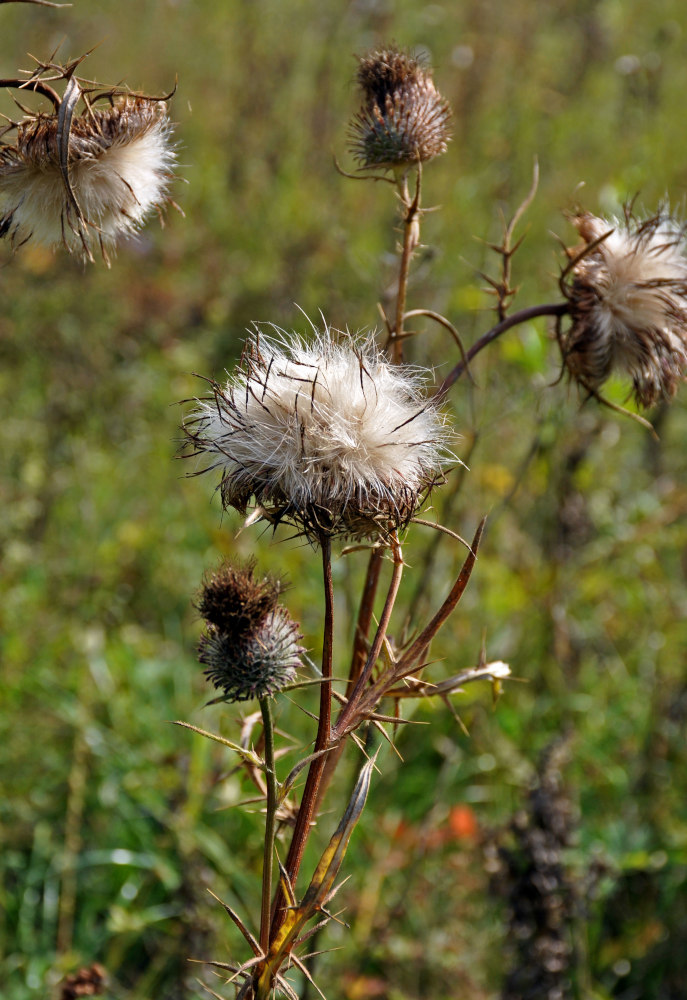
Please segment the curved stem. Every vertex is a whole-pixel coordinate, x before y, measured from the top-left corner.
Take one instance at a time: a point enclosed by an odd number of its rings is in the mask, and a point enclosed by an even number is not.
[[[260,944],[263,954],[267,953],[269,946],[270,912],[272,892],[274,848],[277,802],[277,781],[275,767],[274,742],[274,729],[270,702],[267,697],[259,701],[263,722],[265,763],[265,775],[267,792],[263,870],[260,930]]]
[[[0,87],[21,90],[27,90],[35,92],[49,99],[53,105],[56,111],[60,111],[61,99],[55,90],[43,82],[39,80],[0,79]]]
[[[331,564],[331,539],[324,535],[320,540],[322,553],[325,608],[322,662],[322,673],[323,681],[320,691],[320,706],[317,735],[314,748],[315,753],[327,749],[330,744],[331,732],[331,686],[333,658],[334,597]],[[285,866],[286,874],[292,886],[295,886],[316,807],[318,790],[327,754],[319,754],[310,765]],[[276,896],[273,911],[271,937],[275,935],[284,920],[284,894],[280,884]]]
[[[433,310],[424,309],[419,309],[409,310],[404,316],[404,320],[417,316],[422,316],[432,319],[450,332],[459,349],[461,355],[461,359],[470,378],[474,382],[469,367],[469,361],[460,336],[456,328],[450,322],[447,318]]]
[[[466,360],[461,360],[447,375],[436,392],[435,397],[439,401],[444,397],[450,388],[466,369],[468,363],[483,349],[509,329],[535,318],[546,315],[560,317],[569,312],[569,305],[565,302],[560,303],[552,303],[525,308],[514,313],[499,323],[477,340],[467,352]]]

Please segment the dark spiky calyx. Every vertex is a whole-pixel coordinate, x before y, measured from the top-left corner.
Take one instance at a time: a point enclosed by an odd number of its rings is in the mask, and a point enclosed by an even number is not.
[[[429,70],[418,60],[394,48],[375,51],[361,58],[358,71],[358,80],[363,92],[363,105],[350,124],[351,151],[363,168],[391,168],[425,162],[446,151],[451,134],[450,124],[451,114],[450,106],[436,89]]]
[[[300,635],[297,623],[292,620],[284,607],[278,607],[268,613],[258,627],[242,633],[224,633],[211,625],[201,638],[199,646],[199,663],[206,665],[205,676],[222,694],[223,699],[231,702],[266,698],[275,694],[285,686],[295,680],[303,648],[299,644]]]
[[[197,602],[197,608],[205,619],[207,627],[199,642],[198,657],[200,663],[206,666],[205,675],[220,692],[223,699],[230,702],[264,698],[273,695],[295,679],[301,652],[299,629],[284,607],[277,604],[281,586],[279,581],[268,577],[258,580],[255,575],[255,563],[252,559],[244,566],[232,566],[227,562],[206,578]]]

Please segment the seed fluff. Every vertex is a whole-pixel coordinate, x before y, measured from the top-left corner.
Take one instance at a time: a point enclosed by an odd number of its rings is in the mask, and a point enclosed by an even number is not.
[[[105,248],[114,245],[118,238],[136,233],[153,210],[160,212],[167,201],[175,155],[171,139],[172,128],[164,102],[134,95],[118,95],[107,109],[91,108],[72,120],[68,143],[67,168],[69,187],[65,182],[60,148],[61,126],[59,114],[29,116],[17,125],[15,144],[0,146],[0,236],[7,235],[15,247],[31,240],[53,248],[61,246],[91,259],[91,241],[98,242],[107,260]]]
[[[443,415],[422,392],[428,374],[419,369],[392,365],[370,337],[361,338],[342,333],[337,340],[329,327],[310,342],[278,330],[268,338],[256,326],[238,366],[225,385],[211,383],[212,393],[186,421],[187,455],[209,455],[210,468],[220,470],[222,503],[243,513],[253,499],[260,514],[274,524],[284,521],[295,525],[311,540],[333,535],[380,538],[406,525],[442,474],[442,469],[450,457],[447,447],[450,434]]]
[[[570,302],[571,325],[560,337],[564,363],[569,373],[585,387],[597,391],[615,370],[630,375],[637,404],[646,407],[673,396],[687,372],[687,264],[684,228],[663,211],[644,221],[638,221],[628,209],[625,220],[605,220],[584,212],[572,220],[583,241],[582,245],[569,250],[571,279],[562,287]]]

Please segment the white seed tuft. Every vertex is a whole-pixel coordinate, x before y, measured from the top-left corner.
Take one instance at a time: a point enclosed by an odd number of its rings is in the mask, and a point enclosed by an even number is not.
[[[310,538],[336,534],[364,537],[381,536],[407,523],[432,486],[441,478],[442,467],[448,459],[447,444],[450,435],[442,413],[422,394],[427,372],[392,365],[369,337],[362,340],[344,334],[338,343],[328,328],[311,343],[278,331],[279,339],[265,337],[256,329],[244,352],[240,365],[224,387],[213,383],[213,398],[204,402],[185,424],[192,454],[209,454],[214,460],[210,468],[220,469],[223,503],[244,512],[252,497],[264,515],[275,523],[284,520],[297,524]]]
[[[671,398],[687,370],[687,263],[683,228],[667,215],[661,213],[641,223],[629,215],[624,222],[604,220],[586,213],[573,220],[584,241],[583,246],[569,251],[570,256],[581,255],[572,270],[572,281],[568,287],[572,325],[562,337],[564,360],[570,373],[588,387],[597,390],[615,369],[632,377],[635,398],[643,406],[651,405],[661,398]]]
[[[19,123],[15,145],[0,147],[0,235],[8,235],[15,246],[32,239],[50,247],[62,246],[90,257],[90,246],[93,239],[103,247],[112,245],[121,237],[135,233],[154,209],[160,211],[165,204],[175,158],[171,137],[172,128],[163,102],[135,96],[123,96],[105,110],[94,109],[73,120],[69,137],[68,173],[69,183],[82,217],[71,202],[61,169],[57,115],[39,115]]]

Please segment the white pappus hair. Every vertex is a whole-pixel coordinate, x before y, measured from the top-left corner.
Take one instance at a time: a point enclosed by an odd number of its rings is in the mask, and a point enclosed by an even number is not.
[[[629,215],[624,222],[604,220],[588,214],[577,217],[574,223],[584,241],[583,247],[568,252],[580,255],[572,270],[572,281],[568,288],[572,325],[562,338],[564,358],[569,371],[584,384],[596,390],[616,369],[632,377],[634,395],[640,405],[649,406],[661,398],[671,398],[687,370],[687,262],[683,227],[665,213],[658,214],[641,223]]]
[[[244,350],[241,362],[224,387],[212,382],[213,396],[191,415],[185,426],[190,454],[207,454],[213,459],[210,469],[220,469],[223,503],[244,512],[250,499],[254,498],[264,516],[276,523],[282,520],[296,524],[312,539],[323,535],[382,536],[407,523],[441,474],[449,456],[447,445],[450,435],[444,416],[422,393],[427,374],[419,369],[392,365],[369,336],[363,339],[344,334],[338,342],[328,328],[311,342],[277,331],[278,337],[266,338],[257,328]]]
[[[113,105],[104,110],[96,108],[73,119],[68,142],[68,183],[78,208],[72,203],[60,163],[57,115],[39,115],[19,123],[15,145],[0,147],[0,235],[7,235],[15,246],[31,239],[50,247],[63,246],[90,258],[93,239],[103,248],[113,245],[119,238],[136,232],[153,210],[161,211],[165,203],[175,160],[175,151],[171,141],[172,128],[164,102],[133,95],[124,95],[113,100]]]

